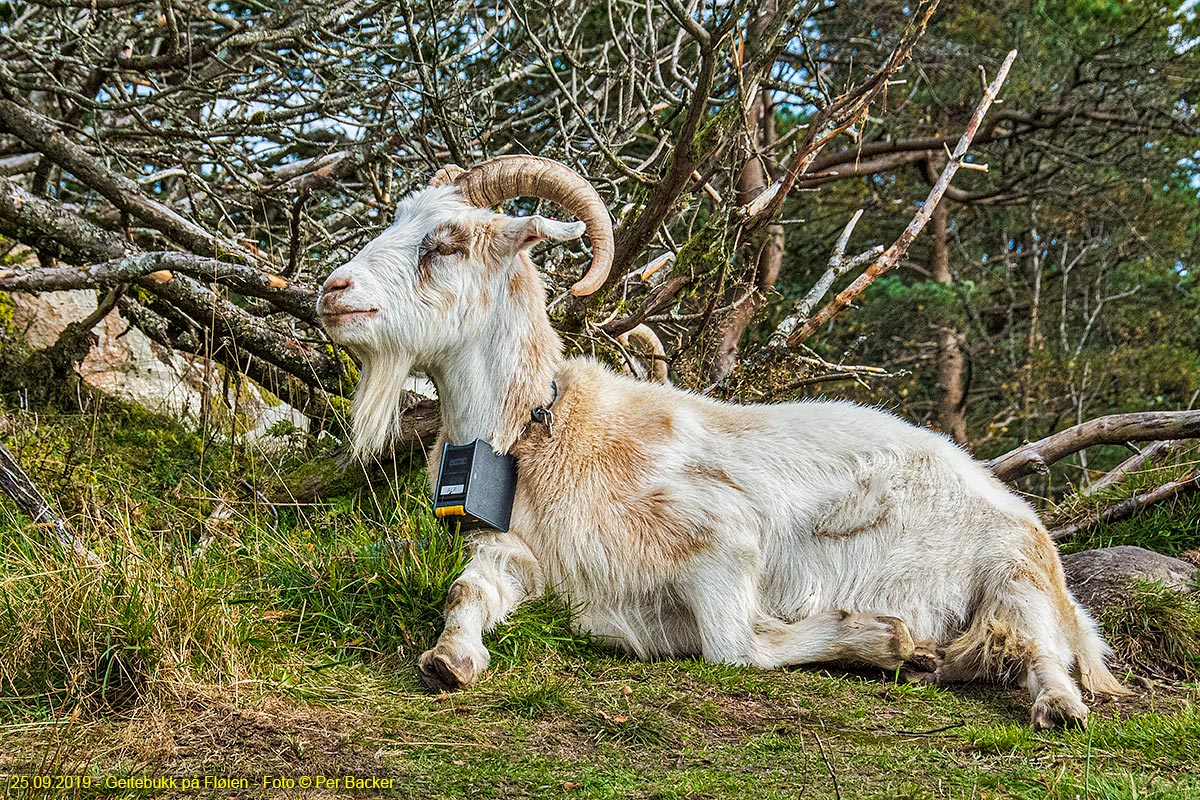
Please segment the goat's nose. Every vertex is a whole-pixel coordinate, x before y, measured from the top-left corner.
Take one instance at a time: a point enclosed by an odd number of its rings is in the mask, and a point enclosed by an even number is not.
[[[347,290],[352,287],[353,283],[349,277],[340,276],[338,277],[331,276],[324,284],[322,288],[322,292],[327,295]]]

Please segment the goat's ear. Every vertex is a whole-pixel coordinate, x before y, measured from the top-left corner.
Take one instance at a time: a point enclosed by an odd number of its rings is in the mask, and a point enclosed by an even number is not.
[[[584,221],[564,222],[536,215],[512,218],[507,221],[503,227],[501,237],[504,246],[509,252],[516,253],[545,240],[569,240],[579,238],[587,230]]]

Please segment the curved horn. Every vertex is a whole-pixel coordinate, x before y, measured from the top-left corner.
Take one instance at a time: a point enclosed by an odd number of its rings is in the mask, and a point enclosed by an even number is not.
[[[640,324],[617,337],[617,341],[625,347],[641,351],[649,357],[644,359],[650,378],[656,383],[669,384],[669,373],[664,346],[659,338],[650,327],[644,324]]]
[[[612,223],[606,207],[597,192],[586,179],[560,163],[536,156],[510,155],[493,158],[457,175],[443,168],[435,176],[434,181],[451,177],[468,203],[484,209],[514,197],[529,196],[548,200],[560,206],[585,223],[592,248],[592,261],[586,273],[570,290],[573,296],[586,296],[598,291],[605,281],[611,268],[615,249]]]
[[[466,173],[466,170],[454,164],[448,164],[437,170],[431,179],[426,188],[433,188],[450,184],[456,182],[460,177]]]

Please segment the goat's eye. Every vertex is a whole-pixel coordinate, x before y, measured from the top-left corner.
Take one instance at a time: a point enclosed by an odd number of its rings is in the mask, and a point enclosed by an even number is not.
[[[431,234],[423,239],[418,248],[419,260],[426,261],[432,256],[444,257],[464,254],[466,249],[464,244],[454,239],[447,238],[442,235]]]
[[[440,240],[435,243],[433,250],[436,254],[443,256],[459,255],[465,252],[465,248],[460,243],[444,240]]]

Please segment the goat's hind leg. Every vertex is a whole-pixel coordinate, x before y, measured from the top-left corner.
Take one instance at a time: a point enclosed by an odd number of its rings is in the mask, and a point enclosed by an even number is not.
[[[491,658],[481,636],[500,622],[527,597],[541,591],[536,561],[528,549],[515,537],[501,534],[477,546],[467,567],[450,588],[444,610],[445,626],[435,646],[421,655],[418,661],[418,672],[423,685],[434,691],[455,690],[471,685],[484,673]]]
[[[1005,613],[975,622],[964,636],[948,645],[942,680],[963,681],[985,678],[1004,680],[1014,678],[1030,692],[1033,700],[1030,716],[1032,724],[1039,729],[1085,725],[1089,711],[1071,674],[1073,660],[1064,640],[1053,628],[1054,622],[1039,627]],[[1046,607],[1043,612],[1050,616],[1052,610]]]
[[[916,649],[910,629],[904,621],[894,616],[838,610],[818,613],[792,623],[770,618],[761,620],[756,626],[760,651],[772,666],[781,666],[831,662],[857,663],[894,671],[913,660]]]
[[[1032,697],[1031,722],[1038,729],[1085,725],[1088,714],[1080,689],[1072,675],[1083,636],[1076,607],[1068,592],[1052,543],[1043,534],[1022,547],[1008,573],[986,592],[965,634],[947,646],[944,673],[954,679],[1014,677],[1028,689]]]
[[[702,655],[706,660],[747,664],[766,668],[838,661],[853,662],[895,669],[911,658],[914,652],[913,637],[906,623],[895,617],[862,612],[826,611],[792,622],[787,622],[760,612],[754,578],[748,573],[733,573],[724,564],[710,566],[699,575],[691,603],[698,624]],[[708,588],[715,585],[724,587],[719,594]]]

